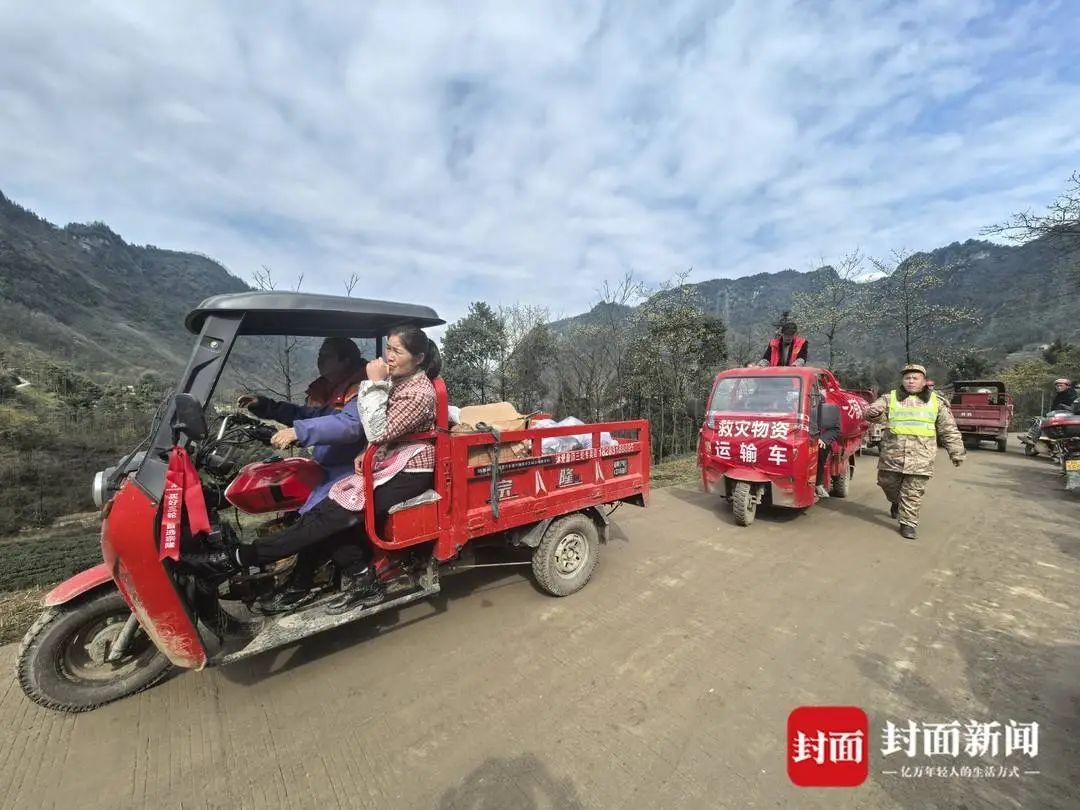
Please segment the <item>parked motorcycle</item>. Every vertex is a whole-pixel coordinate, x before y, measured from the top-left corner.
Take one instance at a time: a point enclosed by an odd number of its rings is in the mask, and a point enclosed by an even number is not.
[[[1066,490],[1074,492],[1080,491],[1080,406],[1071,413],[1057,413],[1042,421],[1042,431],[1048,439],[1055,442],[1058,453]]]
[[[1030,421],[1028,431],[1024,434],[1020,434],[1019,440],[1024,447],[1025,455],[1032,457],[1042,454],[1048,456],[1056,463],[1061,463],[1062,453],[1059,440],[1052,438],[1043,428],[1044,424],[1056,415],[1069,415],[1052,413],[1045,417],[1035,417]]]

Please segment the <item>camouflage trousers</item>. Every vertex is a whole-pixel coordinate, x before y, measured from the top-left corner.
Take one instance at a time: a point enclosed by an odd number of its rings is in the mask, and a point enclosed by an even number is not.
[[[898,504],[899,510],[899,523],[914,527],[918,526],[918,513],[929,477],[921,475],[911,475],[893,471],[879,470],[877,476],[877,482],[890,502]]]

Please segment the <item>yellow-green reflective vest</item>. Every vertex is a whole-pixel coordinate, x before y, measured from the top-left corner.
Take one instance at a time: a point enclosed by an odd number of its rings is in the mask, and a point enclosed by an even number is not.
[[[899,399],[895,389],[890,394],[888,429],[895,434],[928,437],[936,437],[936,422],[939,406],[939,398],[932,393],[929,401],[925,403],[917,396],[909,396],[903,403]],[[909,405],[904,402],[914,403]]]

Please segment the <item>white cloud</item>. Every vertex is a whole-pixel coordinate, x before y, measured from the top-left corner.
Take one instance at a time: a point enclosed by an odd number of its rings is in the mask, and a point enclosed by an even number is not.
[[[692,265],[697,279],[799,267],[858,245],[870,255],[886,255],[894,248],[923,249],[976,235],[979,226],[1051,200],[1080,160],[1080,125],[1066,112],[1080,108],[1080,89],[1070,60],[1078,26],[1067,8],[987,2],[694,2],[598,6],[579,2],[372,3],[332,13],[312,4],[21,3],[0,2],[0,189],[52,220],[104,219],[127,239],[213,254],[241,277],[267,264],[283,279],[304,272],[306,289],[336,292],[354,270],[364,275],[356,294],[428,302],[450,318],[461,315],[469,300],[541,303],[568,315],[588,305],[599,285],[631,268],[654,282]]]

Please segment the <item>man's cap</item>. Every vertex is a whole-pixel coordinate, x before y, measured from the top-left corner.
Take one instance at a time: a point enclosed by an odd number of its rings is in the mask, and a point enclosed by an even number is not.
[[[1060,384],[1064,384],[1068,385],[1072,382],[1066,378],[1059,378],[1054,381],[1054,385]]]
[[[909,363],[902,368],[901,375],[911,372],[917,372],[922,374],[925,376],[927,373],[925,366],[919,364]]]

